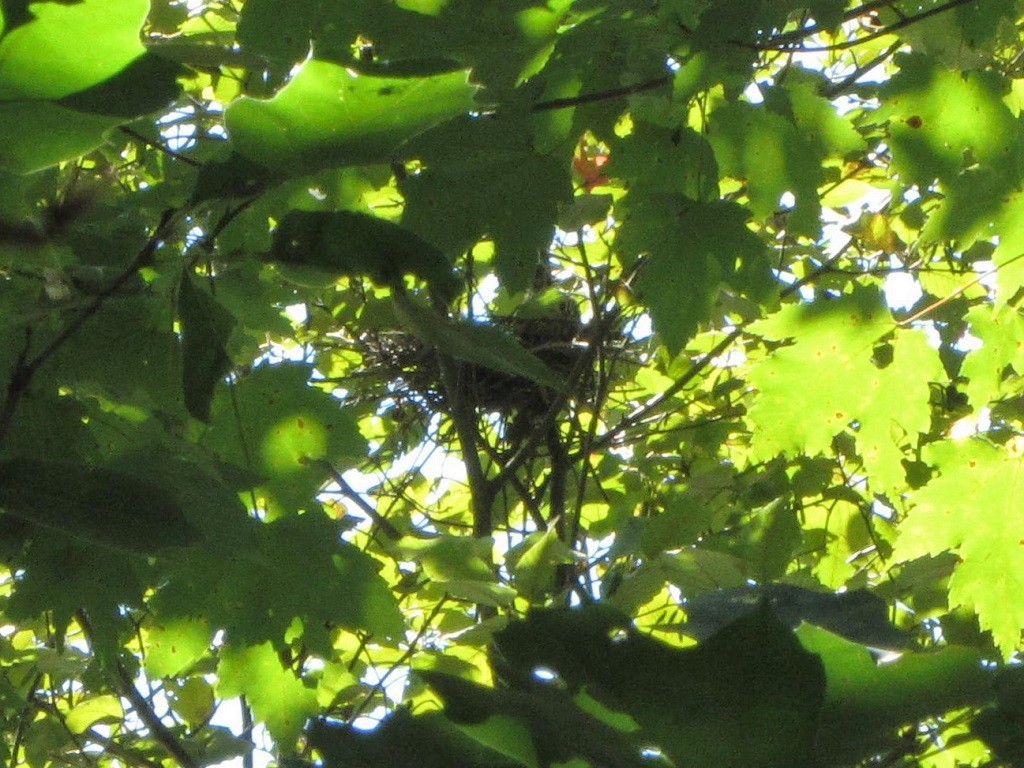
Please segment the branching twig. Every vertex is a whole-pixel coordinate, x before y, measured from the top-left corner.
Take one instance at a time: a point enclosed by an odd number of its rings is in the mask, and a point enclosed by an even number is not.
[[[202,163],[190,157],[186,156],[171,149],[164,143],[152,140],[146,137],[133,129],[126,126],[121,126],[119,130],[126,135],[134,139],[175,159],[194,167],[201,167]]]
[[[391,541],[399,541],[402,537],[401,532],[389,521],[384,517],[368,502],[346,481],[341,473],[328,460],[316,460],[314,464],[326,470],[330,475],[332,479],[339,487],[343,495],[358,506],[360,510],[368,516],[380,529]]]
[[[162,721],[153,708],[151,704],[139,691],[121,661],[117,659],[114,664],[114,683],[119,692],[127,699],[135,713],[150,732],[153,737],[177,762],[183,768],[199,768],[199,764],[191,755],[180,740]],[[76,619],[90,645],[94,647],[94,632],[90,621],[84,610],[76,611]]]
[[[26,332],[26,343],[14,367],[0,411],[0,443],[4,439],[18,404],[27,391],[35,374],[64,344],[80,330],[83,325],[99,311],[108,298],[114,295],[144,266],[150,263],[157,248],[167,233],[176,209],[167,209],[163,214],[153,233],[126,269],[101,291],[94,298],[43,350],[29,361],[28,355],[31,332]]]
[[[654,89],[672,83],[672,75],[667,75],[631,85],[605,91],[569,97],[559,98],[538,102],[531,106],[530,111],[534,113],[569,108],[630,95]]]
[[[765,43],[746,44],[737,42],[736,44],[752,47],[759,51],[772,50],[786,50],[795,49],[801,52],[824,52],[850,49],[871,41],[894,33],[899,30],[920,22],[931,17],[978,0],[949,0],[949,2],[914,15],[905,17],[891,24],[884,28],[863,36],[850,40],[823,46],[805,46],[799,43],[811,34],[800,30],[804,33],[793,42],[777,43],[778,38],[771,39]]]
[[[425,618],[419,630],[409,643],[406,649],[400,657],[390,665],[386,672],[378,678],[377,682],[366,695],[361,703],[353,709],[348,719],[349,724],[363,713],[376,695],[384,690],[387,684],[387,680],[396,670],[405,665],[418,650],[420,644],[449,598],[446,594],[435,605],[431,611]]]
[[[643,405],[635,409],[617,424],[595,440],[594,447],[599,448],[607,447],[623,432],[635,426],[660,408],[673,397],[682,390],[745,333],[745,325],[738,325],[710,350],[702,356],[677,380],[663,391]],[[791,295],[823,274],[835,263],[844,256],[854,243],[854,239],[850,238],[835,254],[806,276],[787,286],[779,293],[783,297]]]

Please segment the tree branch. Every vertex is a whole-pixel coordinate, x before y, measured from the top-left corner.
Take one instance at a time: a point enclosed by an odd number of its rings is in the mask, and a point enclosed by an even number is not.
[[[538,102],[531,106],[530,111],[534,113],[569,108],[630,95],[654,89],[672,83],[673,75],[666,75],[643,82],[606,91],[579,95],[580,96],[559,98]]]
[[[945,4],[922,12],[912,16],[907,16],[880,30],[851,40],[824,46],[804,46],[799,43],[812,33],[805,33],[798,39],[793,42],[777,43],[778,38],[771,38],[765,43],[748,44],[739,42],[734,43],[762,51],[769,50],[778,50],[782,51],[795,50],[802,52],[823,52],[850,49],[879,38],[886,36],[931,17],[978,0],[950,0]]]
[[[346,481],[340,472],[327,460],[316,460],[314,464],[328,471],[334,483],[338,485],[343,495],[358,506],[389,539],[396,542],[402,538],[401,532],[389,521],[385,518]]]
[[[129,702],[133,710],[155,739],[182,768],[200,768],[199,764],[186,749],[184,745],[178,738],[161,720],[152,707],[151,703],[139,692],[121,661],[117,659],[114,664],[114,685]],[[94,647],[94,632],[90,621],[84,610],[80,609],[76,613],[76,619],[90,645]]]
[[[114,295],[144,266],[151,262],[156,249],[167,232],[176,209],[166,209],[153,233],[128,267],[100,292],[95,297],[46,347],[32,359],[28,360],[31,332],[30,328],[26,333],[26,341],[13,370],[0,411],[0,443],[4,439],[18,404],[27,391],[35,374],[64,344],[80,330],[83,325],[99,311],[108,298]]]
[[[736,327],[709,351],[702,356],[675,382],[646,403],[625,416],[621,421],[595,440],[594,449],[606,448],[618,435],[636,425],[656,411],[683,389],[711,364],[713,360],[722,354],[741,336],[745,333],[745,324]],[[787,297],[828,271],[853,246],[854,238],[850,238],[835,254],[803,278],[788,285],[780,292],[780,297]]]

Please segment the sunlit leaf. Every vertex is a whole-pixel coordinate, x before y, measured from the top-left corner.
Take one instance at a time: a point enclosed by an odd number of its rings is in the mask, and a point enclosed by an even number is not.
[[[244,695],[256,718],[265,724],[271,735],[283,743],[293,742],[306,722],[317,710],[315,691],[304,686],[291,671],[283,667],[278,655],[268,642],[262,645],[239,649],[229,648],[222,651],[218,671],[219,676],[218,693],[226,698]]]
[[[960,557],[949,583],[950,604],[969,606],[976,612],[982,628],[990,632],[997,647],[1008,656],[1017,648],[1024,623],[1024,611],[1016,597],[1024,587],[1024,527],[1020,519],[1018,486],[1021,469],[1021,453],[1015,441],[1004,447],[992,445],[980,437],[960,442],[948,440],[930,445],[924,457],[938,470],[938,476],[909,496],[913,506],[901,528],[893,556],[903,560],[951,551]]]
[[[264,479],[264,488],[270,502],[285,509],[301,508],[310,505],[316,492],[330,473],[320,462],[327,461],[340,468],[345,468],[365,451],[365,443],[352,417],[334,398],[309,384],[310,368],[300,365],[265,365],[218,394],[214,399],[210,427],[203,442],[225,461],[246,468]]]
[[[272,99],[264,101],[246,97],[233,102],[225,113],[225,123],[236,152],[274,171],[297,174],[332,166],[357,165],[393,161],[400,144],[433,126],[472,110],[476,88],[468,83],[466,72],[460,71],[420,78],[395,78],[364,75],[330,62],[309,60],[283,89]]]

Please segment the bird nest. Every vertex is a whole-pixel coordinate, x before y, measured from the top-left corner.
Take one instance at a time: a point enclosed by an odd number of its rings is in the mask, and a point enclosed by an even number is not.
[[[448,387],[454,387],[460,401],[472,403],[478,411],[507,417],[513,414],[540,415],[562,394],[530,378],[464,360],[451,360],[447,370],[454,380],[446,381],[438,351],[415,335],[402,331],[390,329],[363,332],[358,339],[358,346],[362,354],[364,375],[385,383],[390,396],[401,402],[423,403],[430,410],[450,410],[452,395]],[[595,386],[592,368],[592,351],[580,339],[582,327],[578,319],[562,317],[523,318],[513,316],[491,318],[490,322],[504,330],[523,347],[531,352],[562,380],[573,385],[571,399],[585,398]]]

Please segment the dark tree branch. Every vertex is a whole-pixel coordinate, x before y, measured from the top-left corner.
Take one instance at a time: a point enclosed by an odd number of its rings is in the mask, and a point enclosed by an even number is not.
[[[643,82],[606,91],[580,95],[573,97],[567,97],[538,102],[531,106],[530,111],[534,113],[569,108],[630,95],[654,89],[671,83],[673,78],[670,74]]]
[[[825,25],[819,23],[809,26],[800,28],[771,37],[769,42],[776,44],[782,44],[788,42],[797,43],[813,35],[829,30]],[[890,7],[894,5],[895,0],[873,0],[844,12],[841,17],[840,23],[848,22],[881,9]]]
[[[401,532],[389,521],[384,517],[352,487],[328,460],[318,460],[313,463],[326,470],[330,475],[332,479],[339,487],[343,496],[357,505],[362,512],[366,514],[381,531],[386,536],[393,541],[399,541],[402,537]]]
[[[899,30],[920,22],[933,16],[946,12],[962,5],[977,2],[977,0],[949,0],[949,2],[914,15],[905,17],[882,29],[855,39],[824,46],[804,46],[800,42],[813,33],[805,33],[792,42],[777,43],[778,38],[772,38],[763,43],[748,44],[737,41],[735,44],[751,47],[759,51],[774,50],[786,51],[791,50],[797,50],[801,52],[823,52],[850,49],[871,41],[894,33]]]
[[[124,287],[137,272],[152,261],[154,253],[169,229],[176,209],[167,209],[163,214],[153,233],[126,269],[101,291],[95,297],[43,350],[29,361],[28,356],[32,330],[26,331],[26,341],[13,370],[0,411],[0,443],[4,439],[18,404],[28,390],[34,376],[41,367],[98,312],[106,301]]]

